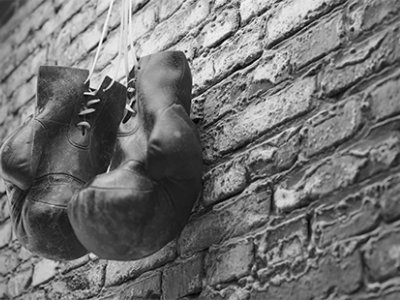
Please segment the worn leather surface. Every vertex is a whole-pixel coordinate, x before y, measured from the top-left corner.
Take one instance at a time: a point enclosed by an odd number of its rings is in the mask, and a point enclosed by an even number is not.
[[[177,236],[188,220],[192,207],[201,192],[202,161],[200,141],[196,129],[189,116],[192,80],[190,71],[186,58],[182,52],[163,52],[141,58],[136,77],[136,105],[137,115],[120,125],[117,144],[109,173],[98,175],[69,202],[69,214],[72,225],[78,238],[87,249],[102,258],[117,260],[133,260],[147,256],[157,251]]]
[[[5,180],[9,199],[14,230],[20,242],[29,250],[45,257],[58,260],[78,258],[87,252],[75,235],[68,219],[67,206],[73,194],[97,174],[105,172],[110,162],[115,144],[118,127],[123,115],[126,98],[126,88],[116,82],[106,93],[100,89],[96,96],[83,96],[84,92],[88,91],[88,85],[84,83],[89,71],[74,68],[42,66],[39,71],[36,108],[33,116],[5,141],[0,151],[0,167],[1,177]],[[85,118],[93,127],[85,132],[75,125],[83,119],[79,114],[80,109],[88,100],[98,98],[102,101],[92,106],[97,110]],[[102,84],[103,88],[109,85],[112,79],[106,78]]]

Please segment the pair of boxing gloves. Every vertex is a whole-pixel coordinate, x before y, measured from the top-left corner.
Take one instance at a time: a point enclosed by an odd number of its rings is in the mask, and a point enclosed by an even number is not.
[[[41,66],[38,77],[36,108],[34,114],[4,142],[0,150],[0,175],[5,180],[14,231],[21,244],[34,253],[54,260],[68,260],[77,258],[91,251],[101,258],[117,260],[133,260],[142,258],[157,251],[177,236],[187,222],[194,203],[201,193],[202,160],[199,136],[190,118],[192,76],[185,55],[177,51],[166,51],[143,57],[139,61],[139,66],[129,74],[135,77],[136,101],[130,110],[138,112],[126,114],[127,89],[119,83],[112,83],[108,76],[97,90],[91,90],[85,80],[89,74],[87,70],[73,68]]]

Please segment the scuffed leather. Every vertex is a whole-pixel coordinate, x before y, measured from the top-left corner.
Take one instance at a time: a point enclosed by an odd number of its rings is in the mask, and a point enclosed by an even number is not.
[[[89,100],[82,94],[89,89],[84,82],[88,75],[88,71],[74,68],[42,66],[39,71],[36,108],[32,118],[7,139],[0,150],[0,167],[1,177],[5,180],[11,211],[11,216],[14,230],[21,244],[31,251],[47,258],[59,260],[74,259],[88,253],[76,237],[68,219],[67,206],[72,196],[97,174],[105,172],[110,162],[115,144],[118,127],[123,115],[126,98],[126,88],[116,82],[106,93],[101,90],[111,82],[110,78],[105,79],[99,92],[94,98],[98,98],[102,101],[95,105],[96,111],[87,118],[93,127],[84,133],[75,125],[83,119],[78,115],[81,107]]]
[[[189,117],[191,98],[192,78],[186,58],[182,52],[163,52],[140,58],[136,79],[136,105],[137,115],[121,125],[116,148],[109,173],[98,175],[69,202],[69,214],[72,225],[78,238],[87,249],[102,258],[117,260],[131,260],[143,258],[157,251],[177,236],[187,222],[192,208],[201,191],[202,161],[200,140],[196,129]]]

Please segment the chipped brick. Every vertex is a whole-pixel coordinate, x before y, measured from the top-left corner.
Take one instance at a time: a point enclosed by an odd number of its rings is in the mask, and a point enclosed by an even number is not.
[[[240,1],[240,11],[241,23],[246,23],[253,17],[259,15],[271,7],[274,3],[278,2],[278,0],[267,0],[269,1],[261,0],[244,0]]]
[[[138,278],[133,282],[122,286],[120,295],[119,300],[128,300],[137,298],[146,299],[159,299],[161,294],[161,272],[158,271],[144,274]]]
[[[8,292],[11,297],[15,297],[19,295],[25,290],[29,287],[32,275],[32,270],[33,269],[29,268],[28,269],[24,269],[19,271],[8,281]]]
[[[308,221],[304,216],[300,216],[270,228],[256,235],[255,241],[257,252],[256,252],[259,268],[269,267],[270,268],[278,264],[293,262],[293,261],[305,258],[307,253],[308,237]]]
[[[139,52],[143,55],[149,54],[166,48],[177,42],[181,38],[192,28],[196,26],[204,20],[205,20],[209,13],[210,9],[210,2],[207,0],[200,0],[196,2],[188,2],[187,5],[183,5],[178,12],[163,22],[159,23],[151,33],[141,38],[139,43],[140,47]],[[187,20],[184,22],[181,20]]]
[[[347,29],[352,35],[354,37],[358,36],[363,33],[363,32],[383,23],[387,20],[397,16],[398,12],[400,9],[400,3],[396,0],[358,0],[350,3],[346,9]]]
[[[332,1],[324,0],[314,0],[306,2],[302,0],[296,0],[288,2],[282,2],[280,6],[274,11],[270,12],[270,16],[267,22],[266,39],[267,46],[270,46],[276,43],[293,32],[299,29],[319,16],[325,13],[333,7],[341,4],[345,0],[336,0]]]
[[[249,150],[246,164],[251,178],[266,177],[285,170],[291,167],[297,159],[301,144],[301,136],[299,132],[299,128],[294,127],[287,130],[275,137]]]
[[[260,29],[263,25],[262,20],[255,20],[250,24],[241,30],[240,30],[233,36],[227,40],[224,41],[218,49],[214,49],[211,53],[203,57],[196,58],[193,62],[193,74],[196,74],[194,78],[194,92],[195,94],[206,89],[206,87],[211,83],[216,83],[230,74],[237,68],[244,67],[248,65],[260,57],[263,51],[261,38],[262,36]]]
[[[323,71],[320,77],[320,84],[323,91],[329,96],[333,96],[337,94],[373,73],[378,71],[386,65],[390,64],[399,58],[400,54],[397,50],[397,41],[399,40],[398,31],[393,28],[388,32],[378,34],[365,41],[363,41],[335,57],[334,61]]]
[[[209,285],[215,285],[215,284],[229,281],[240,278],[249,274],[253,259],[253,244],[251,240],[242,240],[240,241],[233,241],[229,244],[217,248],[215,247],[211,249],[206,259],[206,280]]]
[[[342,14],[336,14],[326,20],[320,22],[303,33],[289,40],[289,42],[279,51],[287,51],[290,55],[290,62],[294,69],[298,69],[336,49],[341,45],[343,33]]]
[[[311,156],[320,152],[329,147],[336,145],[345,140],[350,138],[359,128],[362,123],[361,105],[359,101],[349,99],[343,104],[331,107],[331,108],[320,113],[308,121],[307,132],[307,141],[305,145],[304,153],[308,156]]]
[[[355,181],[363,166],[367,163],[367,159],[354,157],[349,155],[348,155],[330,159],[313,169],[303,177],[299,177],[297,174],[293,175],[293,179],[297,178],[297,183],[294,183],[292,188],[282,185],[277,187],[274,194],[274,204],[277,209],[281,211],[289,211],[293,209],[304,205],[316,198],[332,192],[339,188],[343,188],[351,184]],[[290,181],[290,176],[287,180]]]
[[[373,186],[367,188],[356,194],[348,197],[336,204],[322,207],[316,208],[312,226],[314,235],[313,238],[319,247],[324,247],[333,243],[359,235],[372,230],[378,225],[380,214],[378,207],[378,202],[381,195],[379,186]]]
[[[51,281],[45,288],[47,292],[48,299],[61,300],[88,299],[99,293],[103,286],[104,282],[105,262],[101,261],[91,263],[87,264],[66,274],[60,279]]]
[[[19,260],[18,256],[15,252],[8,249],[7,249],[0,251],[0,274],[5,275],[6,275],[12,272],[19,264]]]
[[[181,262],[177,262],[177,263],[165,269],[163,273],[162,282],[162,286],[163,294],[165,299],[177,299],[187,295],[193,294],[201,291],[202,286],[203,268],[203,254],[197,254]]]
[[[226,9],[222,13],[218,15],[214,21],[209,23],[205,26],[200,34],[200,44],[205,48],[211,48],[219,44],[229,36],[236,31],[239,25],[239,18],[238,14],[235,9]]]
[[[215,168],[208,172],[204,177],[204,181],[203,200],[205,205],[211,205],[221,201],[233,195],[240,193],[246,187],[247,183],[247,173],[245,168],[240,161],[231,161]]]
[[[32,281],[31,285],[34,287],[48,281],[54,277],[57,273],[59,265],[59,263],[55,261],[46,259],[43,259],[35,264],[33,274]]]
[[[134,278],[147,271],[165,264],[175,259],[176,257],[176,242],[171,242],[163,248],[150,256],[137,260],[129,262],[111,261],[107,264],[106,271],[106,276],[105,285],[108,286],[115,285],[124,281],[130,278]]]
[[[0,224],[0,248],[1,248],[8,245],[8,244],[11,240],[12,232],[12,225],[10,220],[9,220],[2,224]]]
[[[362,280],[362,267],[359,253],[356,251],[348,256],[336,257],[330,255],[322,256],[315,265],[311,266],[304,272],[294,278],[281,278],[278,282],[271,284],[266,291],[260,291],[254,290],[251,294],[250,300],[278,299],[293,300],[307,300],[318,297],[323,298],[327,296],[333,289],[337,290],[340,294],[349,294],[355,291],[360,287]]]
[[[367,266],[367,272],[369,277],[374,281],[383,281],[391,277],[397,276],[399,275],[399,271],[398,267],[400,263],[400,234],[398,230],[394,232],[387,232],[376,238],[371,239],[365,247],[364,260]]]
[[[220,122],[215,128],[202,135],[203,148],[207,159],[211,160],[216,156],[229,152],[242,145],[261,135],[272,128],[307,112],[312,109],[312,97],[315,90],[315,82],[314,78],[306,78],[296,82],[289,88],[273,96],[265,96],[256,102],[251,104],[243,111]]]
[[[400,93],[400,80],[399,76],[394,78],[391,78],[375,87],[373,89],[369,94],[367,98],[369,99],[370,104],[370,108],[373,115],[377,120],[382,120],[392,116],[400,113],[400,101],[398,101],[398,96]]]
[[[181,255],[186,256],[207,248],[213,244],[219,243],[230,238],[245,234],[252,229],[263,224],[268,220],[270,211],[271,192],[271,187],[264,183],[255,182],[251,185],[241,194],[232,199],[213,206],[211,211],[189,222],[183,230],[179,239],[179,248]]]

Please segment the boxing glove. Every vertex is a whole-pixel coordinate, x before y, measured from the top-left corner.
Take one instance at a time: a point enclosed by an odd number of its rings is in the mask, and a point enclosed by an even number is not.
[[[87,249],[102,258],[117,260],[133,260],[145,257],[157,251],[177,236],[187,222],[192,208],[201,191],[202,161],[200,140],[195,126],[189,118],[191,99],[192,76],[184,53],[171,51],[158,53],[140,58],[136,73],[136,103],[134,108],[138,112],[120,124],[116,149],[114,153],[109,173],[98,175],[79,192],[73,198],[67,207],[72,226],[78,238]]]
[[[0,150],[0,175],[5,180],[14,231],[21,244],[34,253],[54,260],[75,259],[88,252],[75,236],[67,215],[67,205],[73,194],[97,174],[105,172],[109,165],[115,145],[118,127],[123,115],[126,102],[126,88],[116,82],[107,92],[102,90],[110,85],[111,79],[106,78],[97,92],[90,90],[88,84],[84,83],[88,75],[88,70],[62,67],[42,66],[39,70],[37,89],[36,106],[33,116],[4,142]]]

